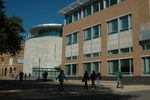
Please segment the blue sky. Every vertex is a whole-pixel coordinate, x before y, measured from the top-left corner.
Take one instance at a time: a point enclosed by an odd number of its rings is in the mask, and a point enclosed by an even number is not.
[[[26,34],[29,34],[29,31],[31,27],[41,24],[52,23],[63,24],[64,20],[64,16],[63,15],[58,13],[58,11],[59,11],[77,0],[3,0],[8,3],[3,4],[7,7],[6,8],[5,10],[7,15],[12,16],[12,15],[19,16],[23,17],[23,26],[26,32]]]

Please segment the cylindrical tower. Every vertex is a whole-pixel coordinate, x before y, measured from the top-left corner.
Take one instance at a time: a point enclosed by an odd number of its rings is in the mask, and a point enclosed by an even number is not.
[[[60,70],[62,51],[62,24],[40,24],[42,25],[38,25],[31,28],[30,31],[31,34],[35,36],[34,37],[27,40],[25,44],[24,60],[23,71],[23,72],[29,74],[30,72],[33,77],[34,75],[36,79],[40,74],[40,78],[44,72],[45,71],[49,72],[48,73],[48,76],[55,76],[57,75],[59,70]]]

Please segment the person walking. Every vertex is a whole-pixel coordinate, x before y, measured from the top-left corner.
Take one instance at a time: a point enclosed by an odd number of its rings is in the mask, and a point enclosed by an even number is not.
[[[18,80],[18,73],[15,72],[15,80]]]
[[[102,86],[101,81],[100,82],[101,78],[101,73],[99,71],[97,74],[97,87],[100,86]]]
[[[92,84],[91,87],[92,89],[94,85],[94,88],[96,88],[95,81],[97,76],[95,72],[94,70],[90,76]]]
[[[47,79],[48,74],[46,70],[44,73],[44,80],[46,83]]]
[[[121,71],[119,71],[119,69],[117,70],[117,72],[116,71],[117,85],[116,88],[120,88],[121,87],[123,90],[124,86],[121,84],[122,74]],[[119,87],[119,86],[121,86]]]
[[[27,74],[25,72],[24,78],[26,81]]]
[[[63,82],[65,78],[67,82],[67,79],[65,75],[63,70],[61,70],[60,73],[56,79],[56,80],[59,79],[60,84],[58,88],[60,91],[60,89],[63,90],[64,89]]]
[[[88,85],[87,81],[89,80],[89,75],[87,71],[85,71],[82,81],[85,82],[84,87],[84,89],[88,89]]]
[[[29,80],[31,78],[31,74],[29,72],[28,78],[29,76]]]
[[[19,75],[20,81],[20,83],[23,79],[23,72],[20,71]]]

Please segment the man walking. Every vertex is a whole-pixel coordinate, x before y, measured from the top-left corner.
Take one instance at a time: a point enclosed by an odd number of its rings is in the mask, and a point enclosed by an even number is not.
[[[119,68],[116,73],[117,83],[116,89],[117,88],[119,88],[119,85],[123,90],[124,86],[121,84],[122,74],[120,70],[119,72]]]

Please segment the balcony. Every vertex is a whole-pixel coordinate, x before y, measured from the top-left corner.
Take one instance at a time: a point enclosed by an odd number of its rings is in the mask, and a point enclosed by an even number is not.
[[[140,27],[139,37],[139,41],[143,41],[150,40],[150,23],[144,23],[146,24],[142,24]]]

